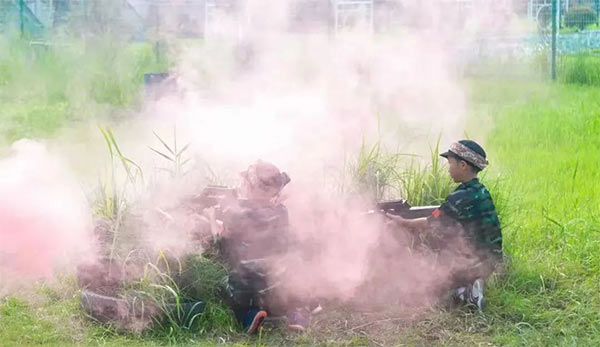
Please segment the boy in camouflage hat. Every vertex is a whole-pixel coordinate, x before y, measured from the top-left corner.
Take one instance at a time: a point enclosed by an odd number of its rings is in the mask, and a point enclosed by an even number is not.
[[[436,227],[440,227],[450,230],[452,226],[460,226],[464,230],[464,234],[473,251],[471,258],[474,259],[466,268],[453,274],[455,288],[454,297],[460,301],[475,305],[481,312],[484,304],[483,290],[484,286],[484,279],[488,277],[502,260],[502,239],[500,222],[493,202],[489,192],[479,181],[477,177],[478,173],[488,165],[485,152],[482,147],[472,140],[460,140],[450,146],[449,150],[441,154],[448,162],[448,171],[454,182],[461,184],[447,197],[443,204],[428,217],[415,219],[406,219],[399,216],[388,215],[398,226],[425,230]]]

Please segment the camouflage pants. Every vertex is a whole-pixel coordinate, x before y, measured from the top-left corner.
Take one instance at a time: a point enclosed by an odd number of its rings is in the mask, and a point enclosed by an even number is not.
[[[284,303],[279,294],[280,285],[273,281],[272,274],[266,273],[259,271],[232,271],[228,277],[225,286],[225,291],[227,299],[237,319],[241,321],[243,315],[251,309],[256,309],[267,310],[270,315],[278,316],[286,314],[286,308],[290,303]]]
[[[502,257],[489,252],[486,254],[477,254],[467,259],[470,261],[456,268],[451,275],[451,286],[453,287],[467,286],[472,284],[477,279],[487,280],[493,273],[503,274],[503,264]]]
[[[418,242],[421,252],[428,253],[433,257],[437,258],[438,265],[449,273],[449,282],[451,287],[457,287],[472,284],[476,279],[480,278],[485,280],[494,273],[502,274],[504,272],[502,251],[476,247],[464,238],[464,234],[460,229],[442,230],[433,228],[420,233]]]

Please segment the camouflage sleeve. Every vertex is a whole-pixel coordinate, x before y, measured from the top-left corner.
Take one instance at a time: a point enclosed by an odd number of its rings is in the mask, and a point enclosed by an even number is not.
[[[444,224],[450,224],[454,222],[461,222],[471,220],[475,212],[473,203],[475,199],[465,190],[459,190],[450,194],[438,209],[435,210],[429,218],[430,221],[438,221]]]

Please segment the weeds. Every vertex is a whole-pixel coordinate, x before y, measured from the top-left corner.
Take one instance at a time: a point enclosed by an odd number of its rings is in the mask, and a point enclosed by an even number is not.
[[[190,158],[185,158],[184,160],[184,155],[190,144],[189,142],[181,148],[178,148],[177,143],[177,138],[176,129],[174,126],[173,133],[173,143],[172,147],[167,144],[159,135],[154,132],[153,133],[167,151],[168,152],[162,152],[156,149],[149,147],[152,151],[170,162],[173,168],[161,168],[170,173],[172,179],[178,179],[185,175],[184,167],[190,160]]]

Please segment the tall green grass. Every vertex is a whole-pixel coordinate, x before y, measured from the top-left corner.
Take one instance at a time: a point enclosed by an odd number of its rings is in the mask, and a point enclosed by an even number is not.
[[[512,88],[513,99],[491,101],[489,106],[496,123],[495,129],[488,136],[488,145],[491,159],[497,163],[495,170],[501,172],[509,189],[512,214],[510,227],[504,229],[505,248],[511,257],[507,279],[492,289],[489,314],[494,323],[491,333],[496,343],[516,345],[572,345],[591,346],[600,344],[600,189],[598,183],[599,172],[597,162],[600,145],[599,89],[572,85],[555,85],[523,84]],[[475,96],[483,92],[493,96],[504,90],[503,83],[475,83]]]
[[[0,110],[0,139],[9,142],[25,137],[42,137],[52,135],[68,120],[82,120],[109,116],[114,109],[135,106],[142,98],[143,74],[149,72],[164,71],[167,67],[167,61],[156,61],[151,44],[143,43],[132,43],[107,35],[86,40],[67,37],[57,37],[48,42],[23,40],[18,37],[5,34],[0,37],[0,102],[4,105]]]
[[[447,195],[451,193],[456,186],[450,178],[444,164],[445,159],[439,156],[440,151],[439,141],[431,147],[429,157],[423,158],[416,156],[392,152],[388,150],[378,141],[371,145],[363,143],[358,152],[355,159],[346,166],[345,173],[349,178],[342,190],[347,194],[358,193],[372,200],[378,201],[388,199],[405,199],[413,206],[433,205],[442,203]]]
[[[483,112],[493,120],[493,127],[487,135],[485,145],[491,164],[483,178],[493,196],[501,215],[506,253],[510,256],[506,277],[492,280],[488,287],[488,307],[482,317],[465,311],[451,313],[433,312],[429,318],[408,327],[409,345],[447,345],[596,346],[600,344],[600,197],[598,154],[600,147],[600,89],[586,85],[499,81],[470,81],[469,99],[473,109]],[[227,310],[215,297],[218,280],[225,271],[209,259],[197,258],[198,267],[190,265],[192,276],[207,280],[192,286],[179,285],[174,294],[165,284],[174,289],[167,277],[155,297],[167,302],[186,295],[206,296],[212,303],[194,331],[160,330],[140,336],[117,334],[81,319],[76,293],[65,291],[43,294],[43,303],[28,303],[12,298],[2,298],[0,302],[0,342],[10,345],[54,344],[135,345],[178,343],[212,343],[236,329]],[[84,88],[81,96],[72,96],[61,79],[56,86],[42,83],[27,90],[27,80],[14,77],[20,70],[28,77],[28,68],[44,70],[39,60],[34,60],[14,43],[6,47],[16,52],[0,51],[0,57],[22,55],[26,60],[0,60],[0,98],[7,106],[1,109],[3,136],[13,131],[12,137],[49,134],[40,128],[58,129],[63,122],[71,118],[79,100],[85,109],[85,100],[121,102],[122,91],[94,96],[90,88]],[[352,166],[352,180],[375,198],[406,197],[413,205],[438,203],[452,188],[444,168],[439,165],[436,146],[431,152],[431,158],[414,158],[386,151],[378,145],[365,145]],[[41,82],[59,78],[62,64],[56,56],[46,56],[50,71],[42,74]],[[472,114],[470,134],[480,129],[482,114]],[[23,108],[22,119],[13,120],[15,108]],[[45,107],[58,109],[61,117],[44,112]],[[39,105],[39,110],[34,117],[29,112],[30,105]],[[358,335],[343,335],[348,345]],[[112,216],[110,202],[106,214]],[[115,161],[119,166],[121,158],[115,155]],[[407,342],[399,336],[399,344]],[[285,343],[297,341],[290,337]],[[32,71],[28,78],[35,81]]]
[[[103,219],[109,227],[106,231],[111,239],[99,244],[102,253],[108,256],[110,261],[125,266],[131,263],[135,267],[143,267],[143,274],[138,278],[131,278],[124,282],[119,295],[125,297],[131,305],[144,309],[157,311],[156,316],[146,317],[126,329],[143,329],[146,335],[175,344],[189,339],[199,334],[212,336],[217,333],[224,335],[230,334],[237,328],[237,324],[222,300],[221,292],[228,273],[227,268],[214,256],[191,253],[181,259],[165,250],[153,251],[144,248],[143,234],[147,224],[131,212],[131,206],[135,205],[137,197],[151,187],[144,182],[144,169],[122,152],[116,138],[110,129],[100,127],[110,159],[108,172],[99,186],[94,208],[96,216]],[[162,169],[170,173],[169,180],[178,181],[185,173],[183,167],[186,162],[184,155],[189,145],[178,146],[176,131],[173,132],[173,144],[168,144],[158,134],[153,133],[165,149],[161,151],[149,146],[149,150],[166,160],[168,165]],[[171,226],[152,224],[152,228],[164,228],[166,233]],[[144,320],[152,317],[152,324]]]
[[[560,81],[566,83],[596,86],[600,86],[600,56],[589,53],[581,53],[583,54],[571,55],[567,55],[560,57],[558,68],[558,74]]]

